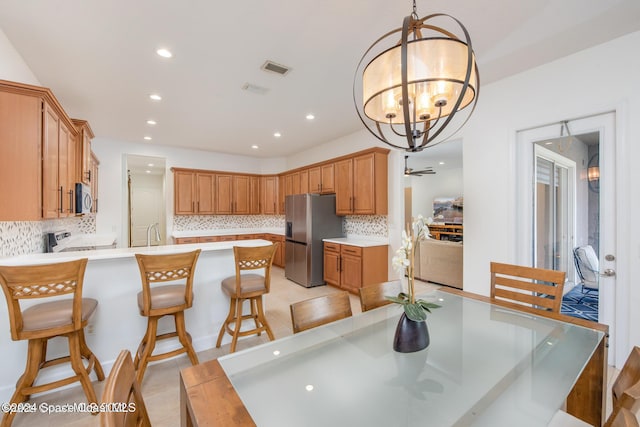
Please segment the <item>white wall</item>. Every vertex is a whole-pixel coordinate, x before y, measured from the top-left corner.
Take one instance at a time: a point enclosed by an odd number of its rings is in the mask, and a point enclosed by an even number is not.
[[[413,176],[405,178],[405,185],[412,187],[412,216],[416,217],[417,215],[421,214],[426,217],[431,217],[433,210],[433,202],[434,198],[445,197],[453,198],[463,196],[463,168],[452,169],[440,170],[434,175]]]
[[[640,274],[640,223],[634,214],[640,210],[640,194],[636,188],[640,178],[640,169],[632,164],[640,155],[640,84],[635,77],[640,74],[640,56],[632,54],[640,43],[640,31],[489,85],[483,86],[476,112],[463,131],[463,147],[465,214],[464,280],[465,290],[487,295],[489,290],[489,261],[513,262],[517,240],[515,198],[515,144],[517,131],[549,123],[616,110],[617,184],[619,189],[615,209],[619,217],[617,240],[616,322],[618,326],[628,325],[628,330],[618,334],[617,339],[632,345],[640,345],[640,286],[635,285]]]
[[[2,29],[0,29],[0,79],[4,80],[20,82],[35,85],[40,85],[38,80],[8,39]]]

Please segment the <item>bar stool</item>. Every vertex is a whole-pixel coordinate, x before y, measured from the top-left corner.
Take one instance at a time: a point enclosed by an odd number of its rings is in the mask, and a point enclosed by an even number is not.
[[[233,246],[236,270],[236,275],[223,279],[221,286],[222,290],[230,297],[230,306],[228,314],[219,332],[216,347],[220,348],[225,331],[232,336],[230,352],[235,352],[238,337],[257,334],[258,336],[265,330],[270,340],[274,340],[274,336],[264,314],[262,296],[270,291],[270,285],[271,267],[278,243],[276,241],[273,245],[256,247],[241,247]],[[242,320],[253,319],[255,324],[255,328],[241,332]],[[242,271],[264,269],[264,276],[257,274],[241,274]],[[245,300],[249,300],[250,314],[243,314],[243,304]],[[235,323],[235,327],[231,327],[231,323]]]
[[[200,253],[199,249],[193,252],[161,255],[148,255],[136,254],[142,282],[142,292],[137,294],[137,302],[141,315],[148,318],[146,332],[137,349],[134,364],[137,370],[137,380],[141,385],[148,362],[169,358],[186,352],[192,364],[196,366],[199,362],[191,343],[191,337],[186,331],[184,319],[184,311],[192,306],[193,298],[193,279],[196,262]],[[160,354],[152,355],[157,341],[177,337],[181,344],[180,348]],[[175,331],[157,335],[158,319],[168,315],[174,316]],[[174,282],[159,286],[152,286],[152,284]]]
[[[0,282],[7,301],[12,340],[28,340],[28,350],[25,370],[17,382],[15,391],[11,399],[11,403],[20,403],[26,401],[33,394],[43,392],[79,381],[89,402],[98,403],[89,375],[93,369],[101,382],[105,377],[100,363],[85,343],[84,329],[99,303],[96,299],[82,297],[83,282],[87,259],[83,258],[75,261],[54,264],[21,266],[0,266]],[[37,386],[33,385],[41,369],[69,361],[75,375]],[[46,356],[48,340],[55,337],[64,337],[68,339],[69,355],[48,360]],[[22,309],[20,300],[52,298],[52,301],[44,302]],[[10,426],[16,413],[7,412],[3,417],[2,426]],[[67,294],[73,294],[73,298],[55,298]],[[85,368],[83,357],[88,363]]]

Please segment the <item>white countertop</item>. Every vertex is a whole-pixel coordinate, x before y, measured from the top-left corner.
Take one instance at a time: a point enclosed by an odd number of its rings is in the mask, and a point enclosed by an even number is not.
[[[352,246],[365,247],[384,246],[388,245],[388,241],[387,241],[357,237],[345,237],[341,238],[331,238],[323,239],[324,242],[328,242]]]
[[[53,263],[75,260],[81,258],[87,258],[91,261],[98,260],[106,260],[124,258],[133,258],[137,253],[144,254],[163,254],[187,252],[200,248],[203,252],[212,251],[229,250],[236,246],[252,247],[256,246],[271,245],[272,243],[268,241],[260,239],[244,240],[220,242],[156,246],[146,247],[120,248],[50,253],[42,253],[22,255],[13,257],[0,258],[0,265],[23,265]]]
[[[228,235],[251,234],[259,234],[263,233],[268,234],[284,235],[284,229],[276,228],[264,228],[258,229],[241,228],[239,229],[214,229],[196,230],[174,231],[172,232],[171,236],[175,238],[192,237],[221,236]]]

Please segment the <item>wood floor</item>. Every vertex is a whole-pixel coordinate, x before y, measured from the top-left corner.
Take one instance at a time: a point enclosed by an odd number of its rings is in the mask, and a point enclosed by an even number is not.
[[[186,354],[176,358],[161,362],[150,363],[141,387],[153,427],[179,427],[179,373],[181,369],[191,365]],[[265,311],[276,338],[281,338],[292,334],[289,306],[291,303],[337,291],[337,289],[330,286],[323,286],[311,288],[305,288],[285,279],[283,269],[273,267],[271,292],[265,296]],[[13,421],[12,427],[61,426],[77,427],[84,426],[99,426],[99,417],[88,414],[68,413],[45,414],[38,412],[31,414],[18,414]],[[79,385],[69,389],[50,393],[34,397],[32,401],[38,403],[44,402],[50,405],[62,405],[87,401]],[[229,352],[229,343],[218,349],[210,349],[197,353],[201,362],[219,357]],[[248,337],[238,341],[237,350],[241,350],[269,340],[264,333],[261,337]],[[358,297],[351,294],[351,304],[354,315],[361,312]],[[427,291],[439,286],[417,281],[418,291]],[[94,385],[97,396],[102,396],[104,382],[95,381]],[[609,374],[609,384],[616,377],[617,371],[611,368]],[[608,407],[610,407],[610,396],[608,396]]]

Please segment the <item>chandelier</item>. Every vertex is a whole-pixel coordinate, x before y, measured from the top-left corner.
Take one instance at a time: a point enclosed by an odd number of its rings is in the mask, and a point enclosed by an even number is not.
[[[439,13],[419,18],[416,11],[416,4],[414,0],[412,14],[404,18],[403,26],[387,33],[374,42],[365,53],[359,62],[354,80],[353,95],[358,115],[365,126],[376,138],[391,146],[411,152],[415,152],[444,141],[464,125],[473,111],[479,94],[479,75],[469,35],[462,23],[450,15]],[[431,23],[439,19],[450,19],[458,26],[464,38],[458,38],[455,34]],[[465,118],[455,117],[457,113],[466,108]],[[446,127],[454,130],[443,134]]]

